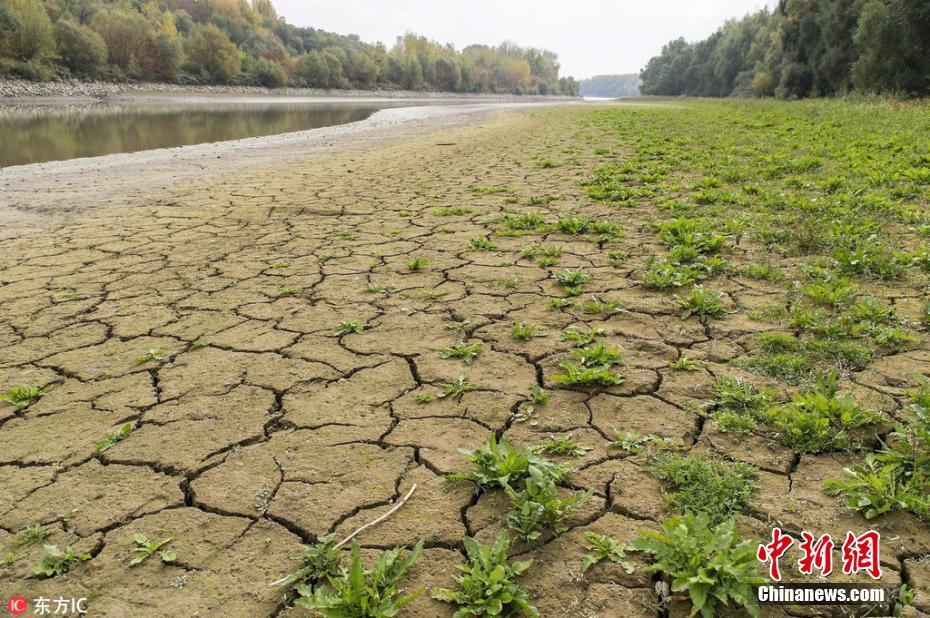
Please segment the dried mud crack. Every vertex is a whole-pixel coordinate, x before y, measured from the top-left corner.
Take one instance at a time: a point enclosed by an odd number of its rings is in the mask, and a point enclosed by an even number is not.
[[[930,348],[918,324],[928,276],[917,267],[896,280],[856,279],[859,292],[894,307],[909,335],[901,345],[879,344],[861,366],[838,365],[839,388],[886,418],[857,449],[799,453],[762,426],[743,433],[728,431],[714,413],[715,385],[728,376],[770,388],[779,403],[805,388],[744,362],[760,356],[758,334],[790,332],[786,315],[796,305],[806,264],[822,253],[772,252],[749,219],[726,229],[725,268],[704,282],[720,291],[718,319],[683,315],[678,296],[692,289],[648,286],[647,274],[670,253],[655,224],[677,218],[731,219],[701,201],[728,191],[753,198],[746,179],[695,187],[705,177],[691,158],[672,154],[675,122],[693,143],[709,138],[685,120],[692,110],[679,104],[665,107],[569,107],[490,114],[470,124],[349,149],[130,196],[65,216],[46,212],[10,223],[0,234],[0,392],[25,384],[50,389],[22,409],[0,402],[0,557],[0,595],[88,597],[91,616],[299,616],[291,594],[268,585],[294,571],[300,545],[334,532],[340,538],[388,510],[415,483],[418,489],[403,508],[356,539],[368,552],[424,540],[426,548],[404,583],[407,588],[451,586],[467,535],[490,543],[505,526],[507,496],[445,477],[468,468],[466,454],[493,436],[531,447],[565,435],[587,448],[580,455],[552,457],[573,469],[564,489],[594,492],[561,533],[514,546],[513,554],[535,562],[521,582],[543,616],[687,615],[685,603],[663,606],[645,556],[632,553],[633,573],[605,560],[581,576],[587,531],[601,532],[625,544],[676,512],[646,450],[617,448],[618,433],[674,444],[677,451],[755,465],[756,484],[737,521],[745,537],[765,539],[772,524],[792,533],[882,530],[887,587],[905,582],[918,593],[910,616],[930,614],[930,527],[911,513],[893,512],[871,522],[821,490],[825,479],[838,478],[907,416],[908,390],[930,374]],[[597,341],[622,352],[622,383],[567,386],[560,374],[575,345],[567,334],[597,332]],[[18,543],[20,531],[34,523],[48,527],[48,543],[92,554],[65,575],[45,580],[29,577],[43,547]],[[178,563],[150,561],[129,569],[135,532],[174,539]],[[587,181],[603,166],[620,167],[611,199],[594,198]],[[404,617],[452,616],[452,609],[424,594],[402,611]],[[763,258],[777,262],[785,277],[760,280],[744,273]],[[481,344],[473,363],[437,354],[462,342]],[[927,243],[899,220],[890,229],[910,252]],[[664,146],[646,144],[638,126],[666,130]],[[907,200],[929,218],[926,187]],[[128,423],[132,430],[103,450],[98,445]],[[436,396],[463,378],[470,388],[449,396]],[[765,616],[810,615],[768,606]],[[532,405],[534,387],[548,392],[548,402]],[[572,271],[590,276],[581,283],[565,283]]]

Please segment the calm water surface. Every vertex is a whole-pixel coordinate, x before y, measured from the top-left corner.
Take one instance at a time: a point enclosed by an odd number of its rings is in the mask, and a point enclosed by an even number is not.
[[[0,106],[0,167],[178,146],[284,133],[347,123],[364,119],[380,109],[405,103],[355,102],[230,102],[166,103],[128,103],[85,105]]]

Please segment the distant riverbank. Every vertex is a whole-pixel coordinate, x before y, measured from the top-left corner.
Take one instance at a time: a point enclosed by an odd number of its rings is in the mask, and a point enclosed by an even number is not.
[[[91,99],[132,98],[139,96],[212,96],[216,95],[239,96],[262,96],[364,98],[395,99],[454,99],[459,100],[515,102],[543,101],[547,102],[578,100],[579,97],[479,93],[435,92],[400,90],[348,90],[305,88],[268,88],[251,86],[195,85],[186,85],[155,83],[120,83],[70,80],[50,82],[37,82],[13,79],[0,79],[0,104],[6,99],[45,98],[87,98]]]

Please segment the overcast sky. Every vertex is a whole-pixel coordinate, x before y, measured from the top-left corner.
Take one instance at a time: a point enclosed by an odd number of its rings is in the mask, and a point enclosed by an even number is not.
[[[650,57],[658,53],[665,42],[679,36],[692,40],[703,38],[720,26],[725,19],[740,16],[766,6],[773,7],[775,0],[423,0],[274,0],[275,8],[292,24],[319,28],[343,34],[356,34],[369,43],[379,41],[391,46],[397,36],[409,30],[444,43],[452,42],[458,50],[472,43],[497,44],[508,39],[521,45],[547,48],[559,54],[563,73],[583,79],[597,74],[637,72]]]

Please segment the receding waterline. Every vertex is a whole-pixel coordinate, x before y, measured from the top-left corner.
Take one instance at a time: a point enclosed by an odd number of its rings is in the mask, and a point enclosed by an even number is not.
[[[278,134],[349,123],[365,119],[378,110],[400,105],[396,103],[365,102],[240,102],[168,103],[126,103],[87,105],[17,105],[0,108],[0,167],[139,151]]]

